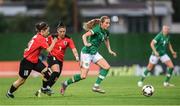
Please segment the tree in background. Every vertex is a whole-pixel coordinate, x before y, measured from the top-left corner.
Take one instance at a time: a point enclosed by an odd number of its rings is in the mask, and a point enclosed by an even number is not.
[[[48,3],[46,8],[45,17],[52,28],[54,29],[61,19],[67,26],[68,27],[72,27],[73,21],[73,17],[72,19],[73,12],[72,12],[73,10],[72,5],[73,7],[72,0],[48,0]]]
[[[180,22],[180,0],[172,0],[173,8],[174,8],[173,21],[176,22]]]

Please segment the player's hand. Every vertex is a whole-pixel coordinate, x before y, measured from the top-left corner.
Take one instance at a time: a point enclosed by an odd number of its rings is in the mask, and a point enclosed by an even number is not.
[[[172,53],[173,57],[173,58],[177,58],[177,53],[175,52]]]
[[[57,42],[57,38],[55,38],[51,41],[55,43]]]
[[[110,50],[109,53],[114,56],[118,56],[117,55],[114,51]]]
[[[90,43],[86,43],[85,46],[89,47],[93,44]]]
[[[77,57],[79,56],[75,57],[76,61],[79,62],[79,57]]]
[[[159,53],[157,51],[153,52],[155,53],[155,56],[159,57]]]

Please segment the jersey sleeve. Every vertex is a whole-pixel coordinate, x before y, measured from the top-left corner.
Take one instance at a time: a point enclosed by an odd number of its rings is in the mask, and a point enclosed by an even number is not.
[[[51,45],[52,41],[52,36],[49,36],[47,39],[48,46],[49,45]]]
[[[72,49],[76,48],[75,47],[74,43],[72,39],[69,39],[69,47]]]
[[[155,44],[156,43],[160,40],[161,37],[159,33],[153,40]]]
[[[97,33],[98,31],[99,33],[99,29],[97,25],[96,27],[95,27],[90,30],[93,35]]]

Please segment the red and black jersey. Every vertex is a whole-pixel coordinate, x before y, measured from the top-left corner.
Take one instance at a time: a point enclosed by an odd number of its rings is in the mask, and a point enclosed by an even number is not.
[[[29,61],[33,63],[37,63],[38,61],[39,56],[42,49],[47,49],[49,46],[45,37],[39,33],[38,33],[29,41],[28,46],[29,47],[25,49],[24,54],[24,58],[25,58]]]
[[[49,55],[51,55],[55,57],[60,61],[63,61],[64,59],[65,51],[67,47],[71,47],[69,48],[74,49],[75,47],[74,43],[72,39],[68,37],[64,37],[66,38],[61,39],[63,38],[58,38],[57,42],[56,42],[54,47],[50,53]],[[53,38],[54,37],[50,36],[48,38],[48,44],[50,45],[52,42]]]

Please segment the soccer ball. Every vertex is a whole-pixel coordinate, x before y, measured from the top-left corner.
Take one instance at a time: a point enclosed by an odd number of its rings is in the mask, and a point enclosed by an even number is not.
[[[154,91],[154,87],[151,85],[144,85],[142,89],[142,92],[144,96],[149,97],[153,95]]]

